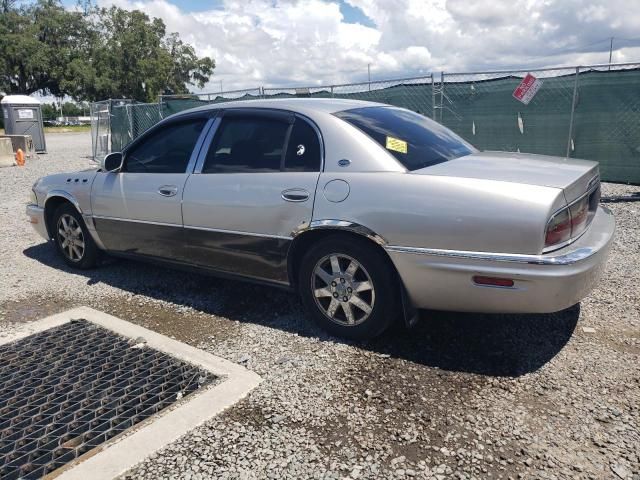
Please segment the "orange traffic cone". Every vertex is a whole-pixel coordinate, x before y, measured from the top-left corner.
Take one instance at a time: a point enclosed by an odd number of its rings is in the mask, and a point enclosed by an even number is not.
[[[19,166],[24,166],[25,164],[25,156],[23,151],[19,148],[18,148],[15,155],[16,159],[16,164]]]

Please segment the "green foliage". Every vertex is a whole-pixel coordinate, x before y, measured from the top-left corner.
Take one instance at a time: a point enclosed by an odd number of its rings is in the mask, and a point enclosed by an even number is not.
[[[0,17],[0,89],[8,93],[23,93],[28,94],[39,91],[59,96],[74,93],[68,91],[69,65],[78,62],[86,62],[91,44],[91,32],[85,18],[79,13],[67,11],[56,0],[39,0],[36,4],[18,9],[10,9]]]
[[[214,72],[215,64],[211,58],[198,58],[192,46],[183,43],[176,33],[167,34],[163,20],[149,17],[141,11],[129,11],[113,6],[109,8],[95,8],[88,0],[81,4],[79,11],[70,11],[63,8],[59,0],[38,0],[34,3],[15,9],[9,0],[0,0],[0,8],[6,7],[6,12],[0,16],[0,92],[29,94],[35,92],[92,101],[108,98],[130,98],[142,101],[155,101],[158,95],[167,92],[186,93],[189,85],[203,86]]]
[[[51,120],[61,116],[88,116],[90,112],[90,106],[86,103],[64,102],[62,106],[62,114],[61,112],[59,104],[47,103],[43,103],[41,107],[43,119]]]
[[[53,104],[49,104],[45,103],[41,105],[43,119],[48,120],[52,120],[56,118],[59,114],[59,109]]]

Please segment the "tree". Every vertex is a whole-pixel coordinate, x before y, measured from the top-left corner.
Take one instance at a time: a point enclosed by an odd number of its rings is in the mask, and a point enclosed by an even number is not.
[[[94,65],[96,72],[95,90],[92,95],[93,99],[108,98],[132,98],[143,101],[155,101],[158,95],[170,90],[179,93],[187,93],[187,84],[195,84],[201,88],[209,79],[215,67],[214,61],[209,58],[198,58],[192,46],[183,43],[176,32],[167,36],[165,26],[162,20],[155,18],[151,19],[141,11],[129,11],[113,6],[107,9],[100,9],[95,16],[95,29],[99,34],[101,41],[93,53]]]
[[[206,57],[199,59],[196,55],[192,46],[184,43],[180,39],[177,33],[172,33],[165,40],[164,45],[170,56],[174,61],[169,75],[165,83],[165,88],[176,94],[188,93],[186,86],[188,84],[194,84],[201,88],[207,83],[215,67],[214,61],[210,58]]]
[[[36,3],[16,9],[12,9],[0,16],[0,89],[8,93],[30,94],[38,91],[58,96],[75,94],[69,89],[72,72],[68,69],[71,65],[87,62],[94,37],[82,13],[66,11],[57,0],[40,0]]]
[[[64,9],[59,0],[38,0],[34,3],[17,9],[11,7],[0,19],[0,89],[10,93],[27,93],[40,92],[61,97],[66,95],[78,100],[98,100],[108,98],[130,98],[142,101],[155,101],[158,95],[168,90],[186,94],[189,85],[203,86],[214,72],[215,64],[211,58],[198,58],[192,46],[183,43],[176,32],[168,35],[161,19],[151,18],[141,11],[128,11],[118,7],[102,8],[93,7],[89,0],[85,0],[78,12]]]

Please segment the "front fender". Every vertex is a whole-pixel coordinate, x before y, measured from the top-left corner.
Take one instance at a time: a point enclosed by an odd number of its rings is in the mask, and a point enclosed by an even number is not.
[[[46,208],[46,204],[51,198],[58,197],[64,198],[73,204],[79,212],[83,214],[91,214],[91,187],[96,174],[98,170],[93,169],[78,172],[66,173],[51,175],[39,179],[34,188],[40,206]]]
[[[80,214],[83,214],[83,209],[81,206],[79,201],[70,193],[64,190],[54,189],[47,192],[45,199],[42,206],[46,209],[47,208],[47,204],[51,199],[56,198],[63,198],[73,204]]]

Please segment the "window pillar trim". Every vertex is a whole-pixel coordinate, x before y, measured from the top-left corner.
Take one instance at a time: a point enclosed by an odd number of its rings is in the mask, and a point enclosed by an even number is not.
[[[284,140],[284,144],[282,150],[280,162],[280,172],[285,172],[285,161],[290,141],[292,131],[295,123],[293,122],[289,124],[286,132]]]

